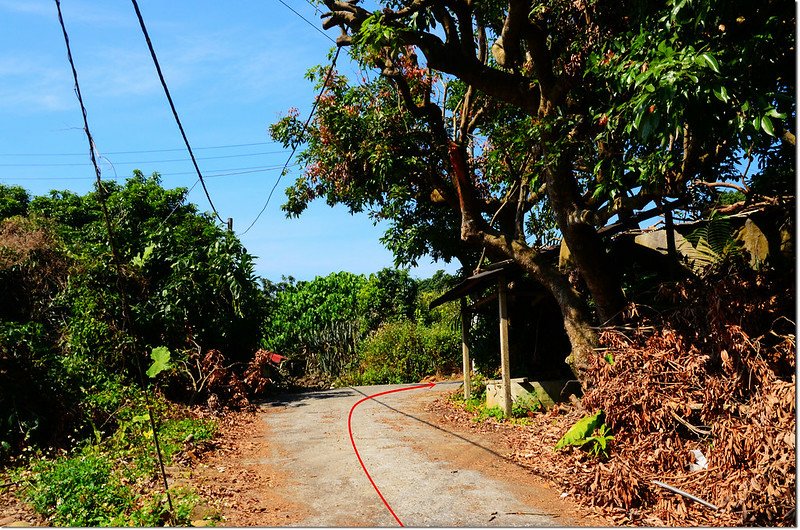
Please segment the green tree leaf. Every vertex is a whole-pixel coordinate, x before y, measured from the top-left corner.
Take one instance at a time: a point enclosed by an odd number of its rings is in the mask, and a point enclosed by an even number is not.
[[[158,346],[160,347],[153,348],[151,354],[151,358],[153,362],[146,372],[149,378],[155,378],[160,373],[171,368],[172,367],[171,360],[171,355],[169,349],[163,346]]]
[[[573,425],[557,443],[554,449],[558,450],[570,445],[576,446],[580,446],[584,444],[589,436],[603,423],[604,413],[600,410],[592,415],[584,417]]]
[[[729,96],[727,90],[724,86],[721,86],[717,89],[713,89],[713,92],[716,98],[725,103],[729,102]]]
[[[703,52],[700,56],[711,69],[716,73],[720,73],[719,64],[716,58],[708,52]]]
[[[764,131],[771,136],[775,137],[776,136],[775,132],[774,127],[770,118],[766,115],[761,117],[761,126]]]

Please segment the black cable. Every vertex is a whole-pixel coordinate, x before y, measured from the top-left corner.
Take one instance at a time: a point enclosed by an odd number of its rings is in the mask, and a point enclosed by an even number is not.
[[[116,284],[122,306],[123,322],[126,331],[132,333],[130,306],[125,289],[122,283],[123,273],[118,251],[115,244],[115,239],[108,209],[106,191],[102,184],[101,172],[95,154],[94,142],[89,128],[87,111],[83,101],[78,80],[78,75],[71,52],[68,34],[65,26],[61,10],[60,0],[55,0],[57,8],[59,22],[61,27],[72,72],[75,92],[80,105],[84,124],[84,131],[88,141],[91,160],[95,171],[97,192],[107,232],[108,241],[117,275]],[[147,406],[150,423],[153,434],[153,439],[162,477],[163,483],[171,514],[175,513],[169,489],[166,473],[160,448],[158,434],[149,393],[144,381],[141,359],[138,355],[133,355],[137,360],[137,365]],[[131,336],[135,339],[135,335]]]
[[[292,7],[282,0],[277,0],[279,2],[312,27],[319,33],[321,34],[333,43],[337,42],[315,24],[308,20],[304,16],[294,9]]]
[[[131,0],[156,69],[163,88],[173,114],[198,176],[208,201],[217,219],[222,223],[224,222],[214,205],[209,192],[204,181],[190,144],[186,135],[168,88],[146,27],[138,5],[137,0]]]
[[[53,163],[31,164],[18,164],[0,163],[0,167],[76,167],[85,166],[87,163]],[[198,158],[198,160],[211,160],[235,158],[249,157],[276,154],[283,154],[288,150],[283,150],[264,152],[239,154],[233,155],[224,155]],[[137,165],[161,163],[184,162],[192,159],[181,158],[181,159],[148,160],[131,162],[125,161],[119,161],[115,163],[118,165]]]
[[[326,89],[336,65],[341,49],[342,48],[338,47],[335,54],[325,79],[319,93],[315,99],[310,113],[304,125],[300,134],[300,138],[303,137],[312,118],[321,97]],[[264,205],[256,217],[247,228],[239,236],[245,235],[255,224],[266,209],[275,190],[281,178],[285,173],[287,168],[299,145],[299,142],[294,145],[290,154],[283,168],[271,190]]]
[[[0,153],[0,156],[7,157],[36,156],[42,157],[57,156],[85,156],[85,153]],[[246,147],[279,143],[275,141],[269,141],[267,142],[261,142],[213,146],[195,147],[194,150],[203,150]],[[158,149],[144,150],[126,151],[106,152],[107,155],[132,154],[143,154],[150,153],[171,152],[184,151],[185,147],[180,148]]]
[[[277,166],[261,166],[213,170],[205,174],[205,178],[213,178],[258,173],[277,170],[284,167],[279,165]],[[41,180],[49,181],[70,180],[85,180],[95,178],[93,177],[0,177],[0,180],[26,181]],[[188,172],[178,172],[164,173],[158,172],[160,177],[182,176],[196,173],[192,171]],[[290,164],[291,167],[299,164]]]

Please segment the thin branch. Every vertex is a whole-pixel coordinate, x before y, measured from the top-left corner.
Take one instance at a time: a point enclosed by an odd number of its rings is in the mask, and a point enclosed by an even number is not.
[[[729,188],[737,190],[746,195],[748,194],[748,189],[740,185],[732,183],[724,182],[710,182],[695,180],[693,184],[696,186],[704,186],[710,188]]]

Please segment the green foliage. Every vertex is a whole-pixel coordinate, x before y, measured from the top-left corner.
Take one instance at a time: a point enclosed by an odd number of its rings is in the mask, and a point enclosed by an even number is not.
[[[15,479],[25,484],[21,493],[24,499],[56,526],[142,526],[185,525],[189,523],[189,514],[199,500],[197,493],[187,488],[171,488],[175,511],[169,514],[165,496],[160,486],[154,486],[152,479],[157,469],[148,414],[140,394],[128,397],[113,415],[113,421],[106,420],[102,426],[111,425],[111,433],[94,441],[88,441],[71,453],[58,456],[33,455],[28,464],[13,471]],[[159,426],[159,436],[167,465],[184,447],[187,439],[193,444],[211,441],[218,430],[215,421],[188,418],[161,399],[155,399],[155,413],[165,418]]]
[[[490,1],[471,4],[455,16],[450,4],[441,0],[417,3],[382,0],[356,10],[332,5],[333,21],[341,22],[354,44],[350,53],[365,73],[358,80],[335,74],[319,101],[318,112],[301,138],[298,116],[291,113],[270,130],[284,145],[305,145],[299,159],[306,169],[287,191],[286,212],[299,216],[312,200],[321,199],[389,223],[382,242],[393,252],[397,263],[414,263],[426,252],[438,259],[457,259],[470,271],[480,254],[461,238],[461,210],[474,203],[475,230],[486,234],[488,220],[499,237],[521,244],[515,249],[495,247],[501,258],[513,258],[532,275],[542,277],[529,260],[565,235],[575,250],[577,269],[594,299],[584,301],[601,312],[616,313],[622,297],[617,273],[611,274],[609,238],[599,238],[593,231],[621,221],[611,232],[642,220],[631,217],[651,204],[679,198],[683,216],[701,219],[716,205],[716,192],[698,183],[705,181],[742,181],[742,160],[759,161],[745,178],[756,188],[783,196],[794,189],[795,73],[795,10],[790,2],[671,0],[663,2],[538,2],[519,17],[510,13],[507,2]],[[465,201],[459,201],[448,149],[452,141],[466,154]],[[567,278],[554,278],[550,288],[555,291]],[[309,76],[320,86],[320,67]],[[447,30],[432,30],[437,22]],[[573,219],[577,207],[582,220]]]
[[[30,202],[30,197],[26,189],[20,186],[11,186],[0,183],[0,220],[14,216],[22,216],[26,214],[28,206]]]
[[[727,217],[714,214],[699,227],[686,236],[687,240],[704,256],[710,261],[712,267],[741,254],[741,243],[735,239],[730,221]]]
[[[488,418],[492,418],[497,421],[501,422],[505,420],[505,414],[500,406],[487,407],[483,406],[478,409],[479,414],[472,420],[476,422],[481,422],[487,420]]]
[[[264,329],[264,347],[301,360],[309,371],[321,372],[333,378],[341,377],[348,381],[413,381],[449,366],[450,349],[456,350],[457,330],[452,327],[452,304],[432,311],[428,309],[429,302],[439,294],[427,288],[448,281],[442,274],[425,284],[412,279],[407,270],[383,269],[367,277],[343,272],[335,273],[309,281],[297,282],[290,278],[278,284],[268,282],[265,286],[269,308]],[[406,354],[399,353],[402,344],[411,348]],[[389,352],[383,358],[381,348]]]
[[[342,367],[353,359],[345,356],[354,352],[354,344],[359,338],[352,333],[352,327],[360,328],[358,313],[358,293],[367,281],[363,276],[344,272],[338,272],[306,282],[287,281],[277,285],[271,295],[263,332],[265,348],[305,360],[309,371],[326,371],[335,376]]]
[[[641,184],[652,190],[659,189],[672,172],[679,170],[683,153],[673,142],[685,134],[684,127],[691,127],[695,148],[713,151],[717,164],[698,167],[701,179],[716,180],[738,179],[741,170],[737,163],[743,153],[765,159],[773,151],[777,130],[785,128],[791,107],[789,79],[781,71],[793,62],[781,40],[788,28],[785,17],[792,17],[785,5],[763,10],[752,4],[737,2],[723,4],[701,1],[670,0],[664,10],[643,11],[623,33],[613,35],[606,44],[591,55],[584,75],[591,85],[597,82],[607,95],[588,100],[594,107],[593,119],[602,124],[596,137],[599,146],[630,145],[614,165],[613,158],[599,153],[594,173],[603,177],[594,191],[596,197],[621,193],[632,185]],[[772,158],[762,169],[774,164],[785,166],[787,160]],[[761,60],[765,53],[774,59],[769,65]],[[725,143],[723,151],[718,147],[721,137]]]
[[[587,438],[592,435],[596,428],[603,424],[604,414],[602,410],[600,410],[594,414],[584,417],[573,425],[557,443],[554,450],[558,450],[571,445],[576,446],[581,446],[585,443]]]
[[[370,55],[379,55],[384,48],[388,48],[395,54],[399,53],[402,47],[399,35],[403,32],[403,28],[389,23],[385,20],[381,12],[377,12],[367,18],[363,23],[355,41],[355,45],[361,52]],[[420,19],[419,15],[415,19],[415,24],[425,26],[425,18]]]
[[[123,272],[119,280],[112,260],[96,192],[80,195],[65,191],[27,199],[27,195],[13,188],[0,187],[0,204],[14,206],[1,210],[0,215],[23,213],[28,217],[0,218],[0,297],[5,303],[0,305],[0,384],[6,391],[0,393],[0,457],[5,458],[21,450],[26,444],[55,444],[69,447],[83,436],[103,437],[114,425],[114,412],[130,399],[130,385],[138,379],[138,364],[146,362],[146,351],[160,346],[179,353],[193,341],[205,349],[216,348],[229,363],[248,360],[259,345],[265,300],[253,273],[253,260],[233,234],[215,225],[211,217],[197,212],[196,206],[183,204],[184,189],[164,190],[157,175],[146,177],[138,171],[124,183],[104,182]],[[118,286],[118,280],[132,309],[132,329],[126,328]],[[163,363],[152,370],[164,369]]]
[[[416,324],[411,321],[387,322],[373,334],[362,342],[359,353],[358,373],[351,375],[350,384],[376,384],[417,382],[427,375],[451,369],[457,365],[458,337],[445,326],[439,323],[429,327]]]
[[[604,412],[601,410],[594,414],[583,418],[570,428],[567,432],[557,443],[554,449],[557,450],[570,446],[584,447],[588,446],[588,451],[591,456],[596,457],[607,457],[608,443],[615,438],[610,433],[608,426],[604,422]]]
[[[406,270],[402,270],[385,268],[371,275],[361,287],[357,295],[357,310],[360,317],[363,321],[363,330],[377,329],[378,323],[413,318],[417,294],[417,285]]]
[[[615,438],[610,432],[608,426],[604,423],[595,430],[594,434],[586,438],[586,444],[590,444],[589,453],[594,457],[600,457],[607,458],[608,456],[607,450],[609,442]]]
[[[155,378],[158,374],[166,370],[168,370],[172,367],[171,356],[169,349],[165,347],[161,346],[152,349],[151,354],[151,358],[153,362],[146,372],[146,375],[151,378]]]
[[[419,259],[426,254],[449,263],[454,257],[462,262],[469,257],[476,261],[479,252],[460,242],[460,215],[451,209],[430,202],[427,198],[435,195],[432,183],[441,178],[441,171],[448,164],[445,152],[426,148],[434,141],[423,120],[416,119],[398,106],[393,84],[382,76],[360,85],[350,86],[347,78],[336,74],[329,84],[305,136],[301,138],[302,122],[294,112],[270,127],[271,136],[285,145],[304,144],[308,146],[299,156],[300,162],[307,165],[305,172],[287,191],[287,202],[282,206],[288,215],[300,215],[313,199],[324,198],[328,204],[343,204],[353,213],[367,211],[374,220],[386,220],[388,228],[380,241],[394,253],[396,265],[416,265]],[[416,73],[412,83],[415,94],[419,94],[428,81],[420,69],[409,66]],[[322,80],[318,69],[311,72],[309,77],[318,82]]]
[[[542,407],[541,403],[533,399],[520,399],[512,403],[512,418],[522,418],[529,417],[535,413],[541,411]]]
[[[133,502],[133,494],[130,489],[122,485],[118,477],[112,473],[112,466],[108,459],[95,455],[81,455],[76,457],[43,462],[33,468],[33,483],[26,498],[37,511],[50,518],[55,526],[80,526],[85,527],[108,526],[115,514],[129,510]]]

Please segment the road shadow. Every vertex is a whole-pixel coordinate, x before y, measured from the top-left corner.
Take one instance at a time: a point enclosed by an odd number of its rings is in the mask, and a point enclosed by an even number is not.
[[[526,466],[520,464],[510,459],[506,456],[496,451],[491,448],[476,442],[466,437],[423,419],[398,409],[378,399],[374,398],[371,400],[390,410],[408,418],[435,429],[465,442],[507,462],[511,463],[533,474],[545,479],[550,477]],[[368,398],[368,395],[356,388],[348,387],[356,393]]]
[[[260,407],[297,407],[306,406],[305,401],[311,401],[359,395],[356,390],[349,388],[338,388],[336,389],[289,392],[280,394],[260,400],[255,404]]]

